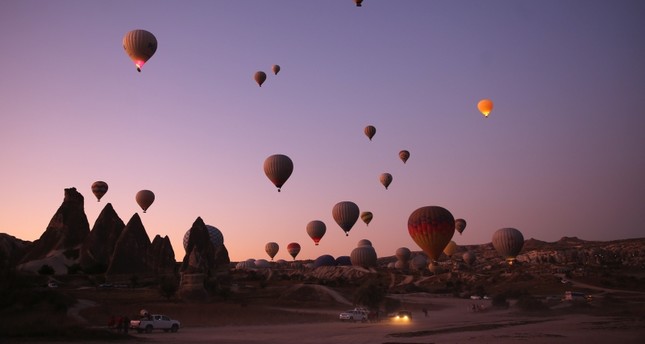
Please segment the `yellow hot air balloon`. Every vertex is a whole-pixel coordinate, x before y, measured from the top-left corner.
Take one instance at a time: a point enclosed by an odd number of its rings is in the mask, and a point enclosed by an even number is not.
[[[141,208],[142,208],[144,213],[146,213],[146,211],[149,207],[154,201],[155,200],[155,196],[153,192],[149,190],[142,190],[138,192],[137,193],[135,197],[136,201]]]
[[[365,225],[369,225],[369,224],[373,218],[373,214],[371,212],[367,211],[360,213],[360,215],[361,219],[367,224]]]
[[[274,74],[275,75],[276,75],[280,72],[281,68],[279,65],[275,64],[272,66],[272,70]]]
[[[265,81],[267,77],[265,72],[261,71],[257,71],[254,75],[254,79],[259,86],[261,87],[262,85]]]
[[[271,181],[278,189],[278,192],[280,192],[283,185],[288,179],[292,173],[294,166],[292,160],[288,156],[280,154],[277,154],[270,156],[265,160],[263,168],[266,175]]]
[[[127,32],[123,39],[123,47],[126,53],[135,64],[139,73],[141,69],[146,62],[154,55],[157,49],[157,39],[153,34],[145,30],[138,29]]]
[[[415,242],[428,256],[435,265],[437,260],[446,246],[451,240],[455,231],[455,223],[454,218],[450,211],[440,206],[426,206],[417,209],[409,216],[408,223],[408,228],[409,234]]]
[[[376,132],[376,128],[374,126],[370,125],[369,125],[364,128],[364,131],[365,135],[369,138],[370,142],[374,136]]]
[[[487,118],[492,110],[493,108],[493,102],[489,99],[483,99],[478,102],[477,106],[479,111]]]
[[[380,182],[383,184],[386,189],[387,190],[393,179],[392,175],[389,173],[382,173],[379,177]]]
[[[450,241],[446,246],[443,251],[443,252],[446,256],[450,257],[455,253],[457,249],[457,245],[454,241]]]
[[[100,200],[105,194],[108,190],[108,185],[106,182],[102,181],[96,181],[91,185],[91,189],[93,193],[96,197],[97,198],[97,202],[101,201]]]

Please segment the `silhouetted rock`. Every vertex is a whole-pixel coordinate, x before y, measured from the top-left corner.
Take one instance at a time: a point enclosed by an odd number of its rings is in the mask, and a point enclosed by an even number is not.
[[[211,269],[215,268],[215,251],[210,239],[208,231],[205,224],[199,216],[191,227],[188,242],[186,249],[186,253],[179,272],[192,274],[201,273],[208,275],[210,274]]]
[[[152,242],[152,243],[148,250],[148,264],[152,272],[157,275],[167,275],[174,274],[176,263],[174,251],[171,244],[170,239],[166,236],[162,238],[160,235],[156,235]]]
[[[82,245],[80,252],[79,263],[82,269],[87,273],[104,273],[107,269],[116,246],[117,241],[125,227],[124,223],[117,214],[109,202],[103,209],[99,215],[92,229]]]
[[[24,254],[27,247],[31,242],[21,240],[5,233],[0,233],[0,279],[8,273],[21,259]]]
[[[115,275],[122,275],[126,274],[131,275],[145,274],[152,273],[149,268],[147,260],[147,256],[151,243],[149,238],[138,214],[135,213],[125,227],[118,239],[106,273],[108,276]]]
[[[70,251],[78,250],[89,233],[89,224],[86,216],[84,212],[84,197],[73,188],[69,188],[64,190],[64,199],[62,204],[58,209],[51,220],[45,231],[38,240],[34,241],[28,248],[26,253],[21,262],[24,263],[45,258],[57,253],[53,251],[66,252],[67,258],[78,258],[78,252],[75,253]]]

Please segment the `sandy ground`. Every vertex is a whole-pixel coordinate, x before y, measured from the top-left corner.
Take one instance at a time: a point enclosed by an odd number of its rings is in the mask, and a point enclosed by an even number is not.
[[[491,310],[489,300],[474,300],[424,294],[408,294],[398,296],[413,314],[412,320],[404,324],[383,317],[380,322],[368,323],[341,322],[337,319],[340,312],[351,307],[337,304],[329,307],[302,308],[284,307],[264,307],[261,313],[248,316],[249,325],[244,324],[247,315],[255,310],[253,306],[232,308],[228,310],[222,308],[204,309],[202,313],[193,316],[173,312],[182,323],[182,328],[176,333],[155,332],[148,334],[129,333],[130,338],[119,342],[172,343],[273,343],[292,342],[304,344],[323,343],[464,343],[468,342],[505,344],[510,343],[645,343],[645,318],[625,315],[584,314],[573,312],[549,312],[538,314],[520,311],[513,306],[506,310]],[[85,302],[71,311],[77,317],[82,316],[84,307],[92,307],[92,303]],[[484,311],[474,312],[469,308],[474,304],[484,306]],[[232,319],[230,325],[216,319],[226,318],[229,313]],[[83,343],[115,343],[115,341],[83,341]],[[20,341],[20,343],[47,343],[47,340],[34,341]],[[429,311],[427,317],[420,311],[425,306]],[[305,316],[310,320],[302,321]]]

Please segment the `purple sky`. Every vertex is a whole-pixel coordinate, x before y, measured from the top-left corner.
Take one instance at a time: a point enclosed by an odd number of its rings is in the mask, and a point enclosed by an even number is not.
[[[645,1],[575,0],[517,1],[365,1],[360,9],[350,0],[322,1],[6,1],[0,5],[0,231],[28,241],[38,239],[61,203],[64,188],[75,187],[85,196],[85,209],[91,227],[104,205],[110,202],[125,223],[138,211],[150,237],[169,235],[178,260],[185,256],[180,240],[198,216],[221,230],[232,261],[266,258],[264,243],[275,240],[281,247],[275,259],[291,259],[285,248],[290,241],[302,244],[299,259],[348,255],[360,239],[370,239],[379,256],[390,256],[401,246],[419,250],[406,231],[408,215],[421,206],[440,205],[469,222],[465,232],[452,238],[459,244],[489,243],[495,229],[514,226],[528,238],[552,241],[570,235],[593,241],[643,237],[645,213]],[[140,28],[156,34],[159,49],[139,74],[122,49],[124,33]],[[333,204],[347,199],[375,215],[368,228],[359,219],[347,238],[331,216]],[[276,153],[290,155],[296,167],[280,194],[262,172],[264,158]],[[311,220],[324,220],[328,232],[316,247],[304,228]],[[157,199],[145,215],[135,203],[134,194],[143,188],[154,191]],[[98,204],[89,187],[95,180],[105,180],[111,188]],[[475,107],[482,98],[492,98],[496,107],[486,120]],[[387,192],[377,180],[381,172],[390,172],[394,179]],[[252,80],[256,70],[264,70],[269,76],[261,88]],[[362,132],[368,123],[378,128],[372,142]],[[402,148],[412,154],[405,166],[397,157]],[[273,63],[283,67],[278,76],[269,73]]]

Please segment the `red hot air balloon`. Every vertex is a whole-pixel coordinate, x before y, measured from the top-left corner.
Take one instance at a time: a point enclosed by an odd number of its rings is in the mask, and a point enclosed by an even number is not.
[[[264,163],[264,171],[266,175],[273,184],[278,188],[278,192],[280,192],[283,185],[288,179],[292,173],[294,166],[292,160],[288,156],[280,154],[276,154],[268,157]]]
[[[100,202],[100,200],[105,194],[108,190],[108,185],[106,182],[102,181],[96,181],[91,185],[91,189],[93,193],[96,197],[97,198],[97,202]]]
[[[326,225],[321,221],[317,220],[313,220],[308,223],[306,227],[306,230],[308,234],[312,239],[314,241],[315,245],[319,245],[319,242],[326,232]]]
[[[142,208],[144,213],[146,213],[146,211],[149,207],[154,201],[155,200],[155,196],[153,192],[149,190],[141,190],[136,194],[135,199],[138,205]]]
[[[334,219],[337,223],[343,230],[347,237],[349,232],[358,219],[360,211],[358,206],[354,203],[350,201],[341,201],[334,206],[332,210],[332,215]]]
[[[298,243],[294,242],[288,244],[287,249],[288,253],[292,256],[294,260],[299,253],[301,249],[301,247]]]
[[[417,209],[409,216],[408,223],[408,228],[409,234],[415,242],[428,256],[432,260],[431,264],[435,265],[443,250],[453,237],[455,229],[455,223],[454,218],[450,211],[440,206],[426,206]]]

